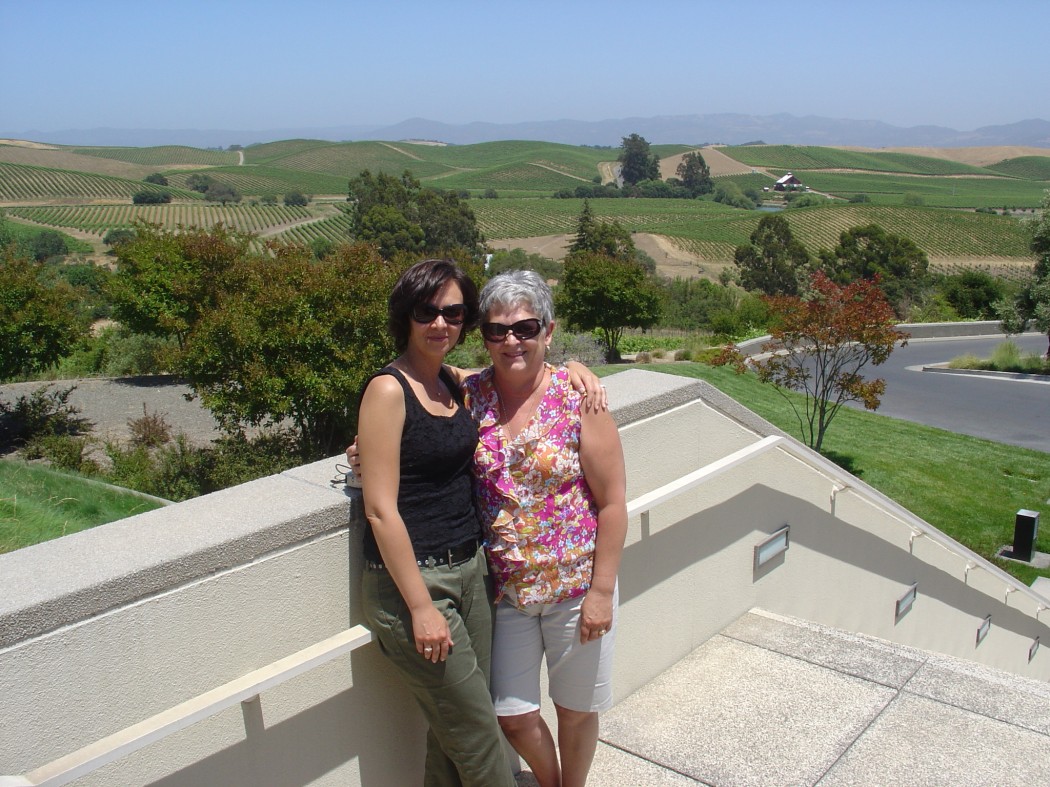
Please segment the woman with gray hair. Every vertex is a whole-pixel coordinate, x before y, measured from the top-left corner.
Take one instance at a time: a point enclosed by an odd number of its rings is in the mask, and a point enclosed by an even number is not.
[[[612,705],[611,673],[617,598],[617,577],[627,525],[625,469],[617,428],[608,410],[582,406],[583,399],[570,384],[567,370],[549,365],[544,358],[555,328],[551,290],[535,271],[512,271],[495,276],[480,295],[481,331],[493,366],[464,381],[464,401],[478,425],[479,441],[474,456],[474,474],[497,604],[492,656],[492,694],[501,729],[543,787],[584,785],[596,749],[599,713]],[[558,746],[540,713],[540,668],[544,657],[558,721]]]

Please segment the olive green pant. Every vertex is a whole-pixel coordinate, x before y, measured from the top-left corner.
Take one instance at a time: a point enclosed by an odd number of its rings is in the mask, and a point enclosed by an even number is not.
[[[453,644],[447,660],[433,665],[416,651],[410,613],[395,583],[386,570],[365,569],[361,586],[365,619],[385,656],[390,660],[417,701],[429,725],[424,785],[428,787],[512,787],[515,783],[505,753],[489,690],[489,676],[493,611],[482,549],[473,559],[454,567],[420,568],[435,605],[447,619]]]

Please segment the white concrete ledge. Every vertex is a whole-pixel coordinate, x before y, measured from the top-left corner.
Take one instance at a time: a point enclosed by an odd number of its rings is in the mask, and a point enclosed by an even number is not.
[[[324,460],[269,477],[32,546],[0,556],[0,649],[247,562],[282,548],[348,525],[350,501],[342,487],[327,483],[335,475],[334,460]]]

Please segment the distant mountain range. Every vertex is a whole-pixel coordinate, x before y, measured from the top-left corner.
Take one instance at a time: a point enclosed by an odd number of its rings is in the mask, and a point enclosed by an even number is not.
[[[0,132],[0,138],[17,138],[52,144],[94,146],[130,146],[185,145],[203,148],[251,144],[291,139],[315,139],[335,141],[376,140],[431,140],[455,145],[504,140],[535,140],[570,144],[618,147],[624,137],[636,132],[653,144],[674,143],[697,145],[708,143],[741,144],[751,142],[826,146],[913,147],[1027,146],[1050,147],[1050,120],[1034,119],[964,131],[938,126],[898,127],[880,121],[836,119],[814,116],[774,115],[710,114],[626,118],[597,121],[559,120],[503,124],[479,122],[455,125],[417,118],[389,126],[345,126],[321,128],[286,128],[261,131],[235,130],[179,130],[103,128],[46,132],[38,131]]]

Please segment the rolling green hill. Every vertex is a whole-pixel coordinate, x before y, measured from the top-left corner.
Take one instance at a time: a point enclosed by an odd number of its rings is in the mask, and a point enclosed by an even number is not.
[[[487,238],[495,240],[572,233],[582,202],[549,198],[556,191],[593,183],[603,166],[615,162],[619,149],[512,140],[471,145],[446,145],[411,142],[333,142],[299,139],[248,146],[241,151],[202,150],[175,145],[149,148],[71,147],[39,156],[48,163],[107,161],[120,172],[163,171],[176,201],[170,205],[132,206],[129,199],[136,191],[160,188],[128,177],[38,165],[20,150],[23,163],[0,162],[0,201],[10,214],[49,226],[101,236],[110,228],[130,225],[141,219],[169,226],[223,222],[250,232],[308,242],[317,236],[337,240],[347,235],[349,219],[342,207],[349,179],[365,169],[396,175],[408,170],[425,185],[476,196],[495,191],[500,198],[469,201]],[[824,207],[788,210],[783,214],[811,251],[834,245],[841,230],[871,221],[911,238],[933,257],[948,259],[996,258],[1030,260],[1022,227],[1016,219],[972,212],[977,207],[1034,209],[1050,183],[1050,157],[1026,156],[981,167],[913,154],[859,151],[808,146],[753,146],[719,148],[723,153],[762,172],[728,177],[742,187],[759,190],[785,171],[794,171],[808,188],[842,198]],[[706,200],[601,199],[591,201],[597,216],[616,220],[632,231],[658,234],[707,259],[728,261],[735,246],[745,242],[763,214],[731,208]],[[207,205],[199,193],[185,189],[190,175],[204,173],[239,190],[245,197],[241,205]],[[258,205],[260,196],[280,196],[291,191],[331,198],[290,214],[281,206]],[[686,145],[656,145],[652,150],[664,158],[693,149]],[[871,204],[848,204],[844,201],[857,194],[866,194]]]

